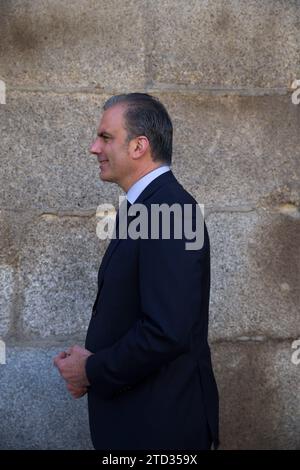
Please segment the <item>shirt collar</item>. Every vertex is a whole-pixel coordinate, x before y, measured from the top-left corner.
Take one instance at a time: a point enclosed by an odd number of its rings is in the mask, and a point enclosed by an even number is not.
[[[145,188],[155,179],[162,174],[168,171],[170,171],[170,167],[167,165],[163,165],[153,170],[145,175],[137,181],[131,186],[126,194],[126,196],[128,200],[131,204],[133,204]]]

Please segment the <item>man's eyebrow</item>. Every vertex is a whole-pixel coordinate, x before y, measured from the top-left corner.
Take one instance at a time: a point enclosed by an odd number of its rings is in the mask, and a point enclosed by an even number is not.
[[[101,131],[103,132],[98,132],[97,135],[99,137],[113,137],[111,134],[105,131]]]

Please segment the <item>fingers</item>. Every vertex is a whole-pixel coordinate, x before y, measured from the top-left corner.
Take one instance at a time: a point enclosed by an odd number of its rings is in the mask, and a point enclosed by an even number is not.
[[[64,351],[60,352],[54,359],[53,362],[55,366],[59,368],[59,364],[60,360],[65,359],[72,354],[73,350],[73,347],[71,347]]]
[[[67,383],[67,386],[66,384],[68,391],[72,393],[73,392],[77,389],[79,388],[77,388],[73,385],[71,383]]]
[[[77,345],[76,345],[66,349],[66,350],[59,353],[54,357],[53,362],[62,377],[66,382],[67,389],[70,393],[75,399],[79,398],[83,396],[87,393],[87,388],[86,383],[87,381],[85,377],[82,378],[83,373],[78,374],[78,366],[76,366],[77,363],[82,364],[82,358],[86,357],[86,354],[90,355],[91,353],[83,348]]]
[[[67,389],[71,392],[78,391],[76,392],[82,391],[80,392],[85,392],[87,391],[87,387],[80,386],[76,386],[72,384],[69,381],[66,386],[67,386]]]
[[[74,398],[79,398],[83,396],[87,393],[87,388],[85,387],[76,387],[73,385],[69,383],[67,383],[67,388],[70,393],[73,397]]]
[[[90,351],[87,350],[77,345],[74,345],[74,346],[67,348],[66,351],[64,351],[58,354],[55,359],[56,359],[56,362],[61,359],[65,359],[73,354],[78,354],[82,356],[83,355],[87,355],[91,354]]]
[[[58,367],[59,363],[61,359],[65,359],[67,356],[66,352],[64,351],[62,352],[61,352],[55,357],[53,361],[55,366]]]
[[[75,346],[69,347],[66,351],[66,355],[69,356],[73,354],[71,353],[75,353],[80,351],[83,349],[79,346],[77,345],[73,345]]]

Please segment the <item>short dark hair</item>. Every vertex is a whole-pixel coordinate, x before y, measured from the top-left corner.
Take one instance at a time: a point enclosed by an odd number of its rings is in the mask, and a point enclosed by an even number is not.
[[[124,117],[126,130],[128,137],[128,141],[138,136],[143,135],[147,137],[150,143],[151,153],[153,161],[161,161],[167,164],[171,164],[172,158],[172,149],[173,127],[170,117],[165,107],[156,97],[143,93],[130,93],[128,94],[122,94],[113,96],[106,101],[103,107],[104,111],[116,105],[120,104],[125,105]]]

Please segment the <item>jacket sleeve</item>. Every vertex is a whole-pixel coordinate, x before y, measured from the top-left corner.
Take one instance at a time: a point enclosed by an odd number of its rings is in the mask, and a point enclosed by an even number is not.
[[[111,346],[99,351],[88,358],[86,365],[86,371],[88,379],[92,387],[97,387],[97,393],[106,398],[112,397],[117,393],[127,390],[156,371],[165,364],[175,359],[180,355],[189,350],[191,332],[201,317],[201,306],[203,278],[208,275],[209,263],[209,244],[206,230],[202,249],[192,250],[186,250],[186,239],[140,239],[139,274],[139,288],[141,300],[141,318],[136,321],[123,337]]]

